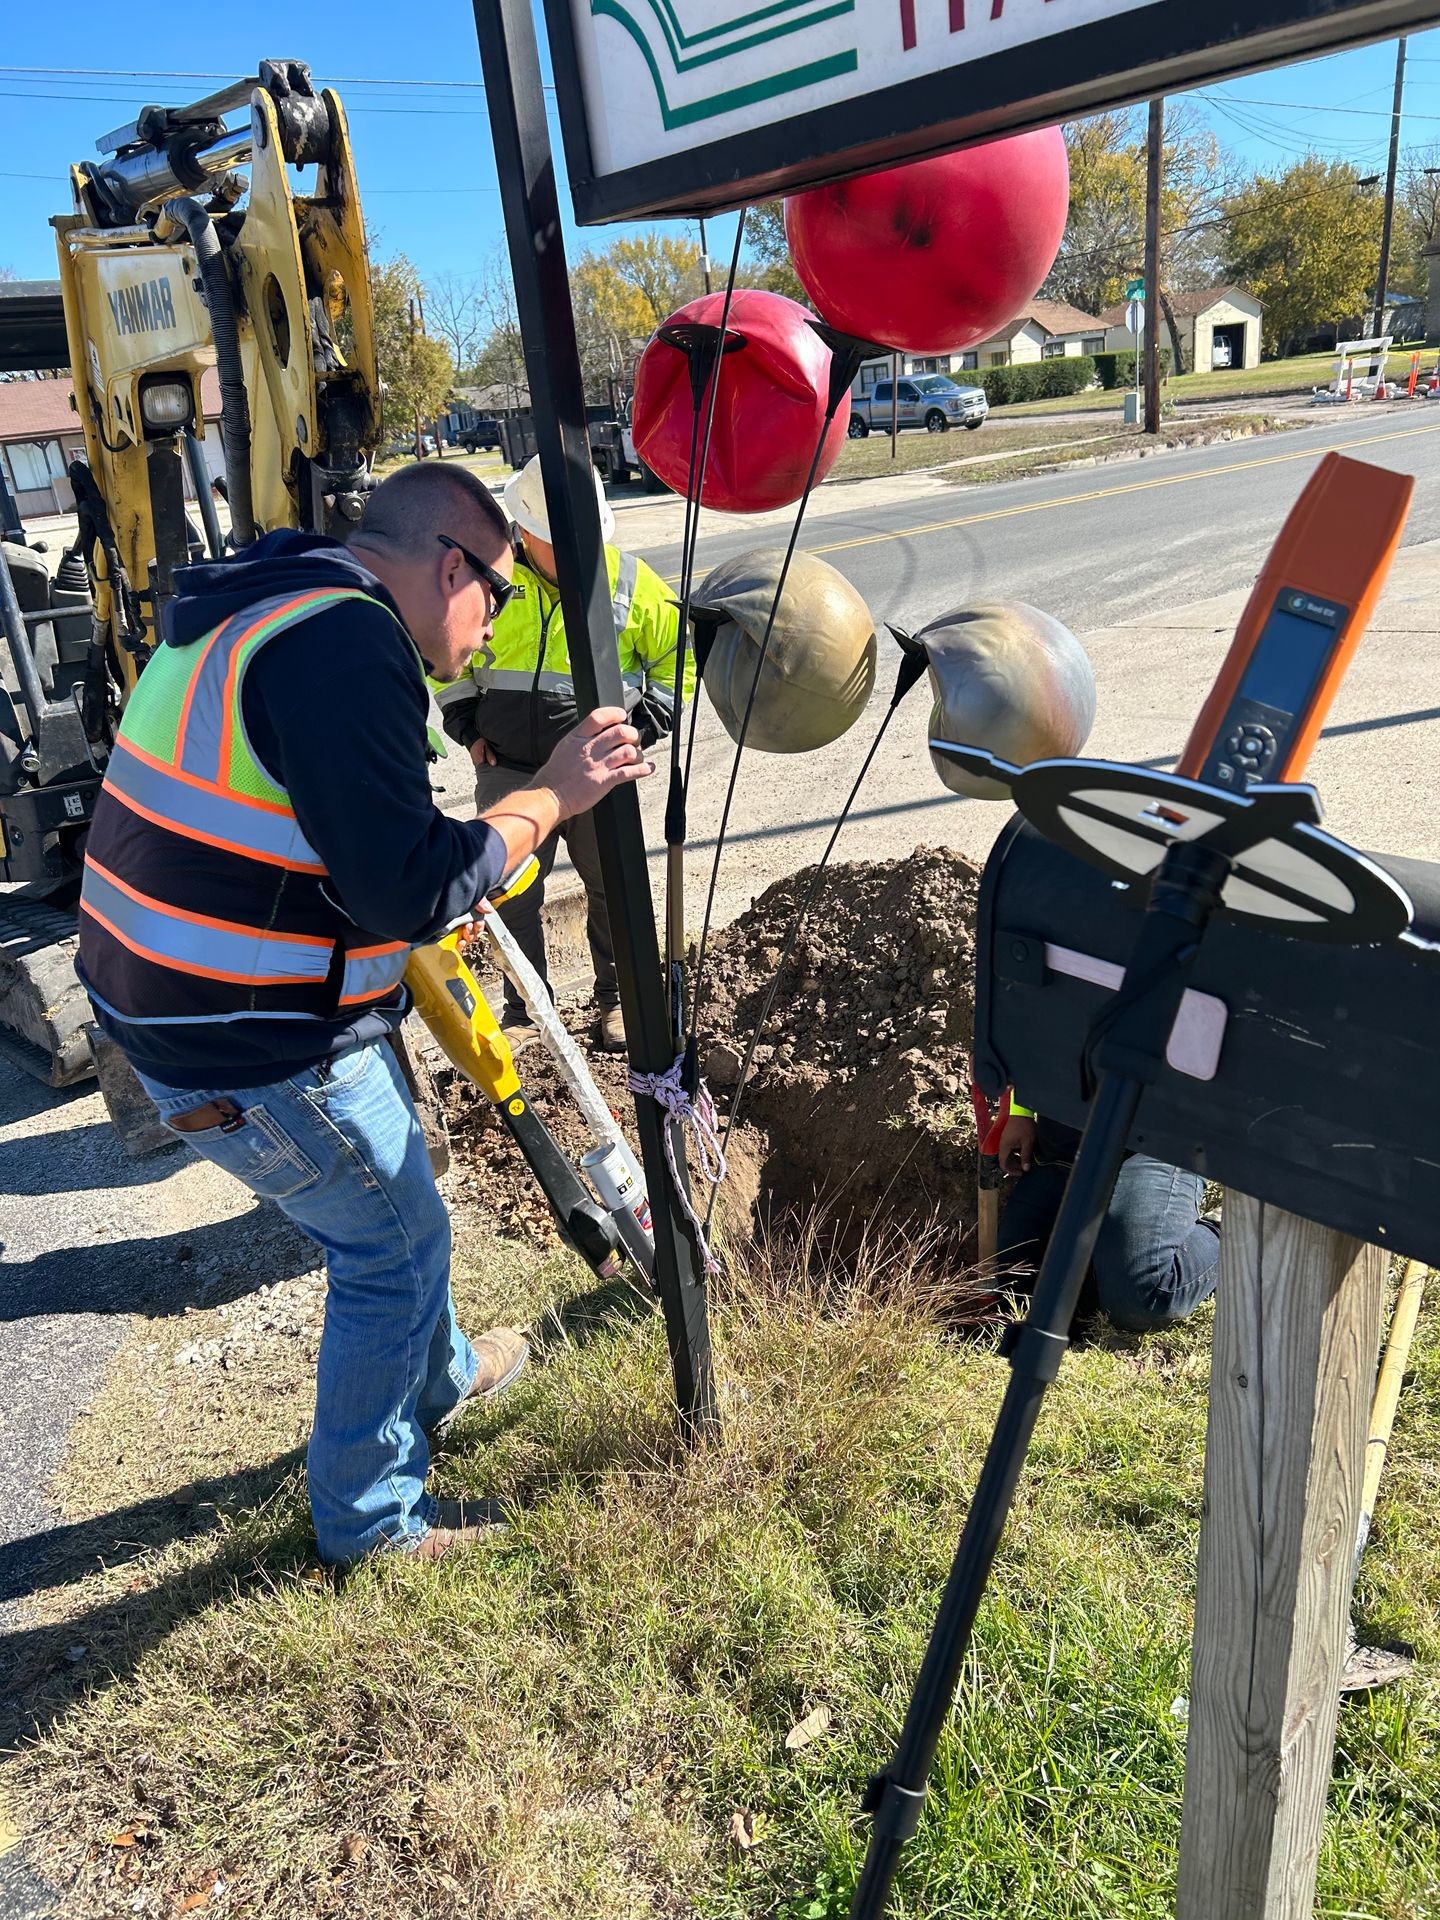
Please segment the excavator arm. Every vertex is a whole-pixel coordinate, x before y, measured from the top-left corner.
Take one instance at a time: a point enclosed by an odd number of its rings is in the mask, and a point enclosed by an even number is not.
[[[235,547],[279,526],[344,535],[359,517],[382,422],[363,214],[345,116],[337,95],[314,87],[304,63],[275,60],[221,91],[181,107],[152,106],[96,143],[101,158],[71,168],[72,211],[54,220],[66,344],[86,458],[70,468],[80,532],[53,585],[46,569],[21,543],[0,546],[0,626],[6,662],[0,689],[0,878],[27,883],[0,903],[0,1045],[57,1087],[93,1071],[86,1000],[73,976],[74,918],[85,834],[120,714],[156,641],[179,566],[224,551],[211,474],[223,483]],[[406,976],[418,1009],[453,1064],[483,1089],[520,1147],[568,1239],[607,1277],[619,1264],[617,1228],[531,1108],[499,1028],[454,939],[415,955]],[[124,1063],[106,1058],[101,1079],[117,1123],[135,1104],[112,1093]],[[222,433],[207,426],[218,381]],[[309,192],[294,190],[295,172],[314,168]]]

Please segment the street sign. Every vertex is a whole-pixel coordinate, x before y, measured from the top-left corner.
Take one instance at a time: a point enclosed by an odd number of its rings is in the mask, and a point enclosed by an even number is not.
[[[960,0],[704,0],[544,0],[575,211],[581,223],[733,207],[817,181],[1130,102],[1436,22],[1438,0],[1249,0],[1244,6],[1201,5],[1192,0]]]
[[[1142,300],[1146,291],[1144,278],[1137,278],[1128,282],[1125,290],[1126,300]]]
[[[1145,320],[1145,306],[1142,299],[1132,298],[1128,301],[1125,311],[1125,321],[1126,327],[1136,339],[1138,344],[1144,328]]]

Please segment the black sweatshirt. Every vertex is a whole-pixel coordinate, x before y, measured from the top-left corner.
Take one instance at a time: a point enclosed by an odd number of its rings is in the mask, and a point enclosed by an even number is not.
[[[238,555],[177,571],[178,596],[165,612],[165,645],[189,646],[234,614],[263,599],[324,587],[359,587],[379,605],[346,600],[266,642],[245,674],[241,712],[255,758],[290,797],[300,828],[331,874],[326,889],[355,924],[382,939],[421,943],[458,922],[503,876],[506,860],[502,836],[482,822],[450,820],[437,809],[430,789],[424,677],[387,590],[345,546],[327,537],[282,530],[268,534]],[[409,1004],[402,994],[395,1007],[329,1022],[265,1021],[150,1026],[140,1055],[135,1028],[99,1018],[143,1072],[176,1086],[220,1090],[268,1084],[399,1024]]]

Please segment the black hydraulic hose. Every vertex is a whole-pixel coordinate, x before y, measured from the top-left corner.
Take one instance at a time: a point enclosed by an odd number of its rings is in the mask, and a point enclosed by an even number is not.
[[[256,538],[250,472],[251,418],[244,380],[234,302],[226,265],[213,221],[199,201],[188,195],[165,201],[164,212],[184,228],[196,253],[197,265],[210,314],[222,403],[222,423],[232,539],[237,548],[250,544]]]
[[[30,715],[32,731],[32,743],[36,743],[48,706],[33,655],[29,631],[7,563],[0,554],[0,631],[8,642],[21,697]]]
[[[185,458],[206,538],[209,557],[218,561],[224,557],[224,540],[213,498],[211,478],[202,445],[193,431],[187,430],[183,436]]]

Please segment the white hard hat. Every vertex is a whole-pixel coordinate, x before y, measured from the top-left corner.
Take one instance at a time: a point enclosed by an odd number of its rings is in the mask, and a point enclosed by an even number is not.
[[[548,545],[552,544],[549,520],[539,460],[537,454],[507,481],[504,490],[504,506],[511,520],[523,532],[527,532]],[[615,524],[613,511],[606,497],[600,474],[592,468],[600,514],[602,540],[608,543],[614,534]]]

